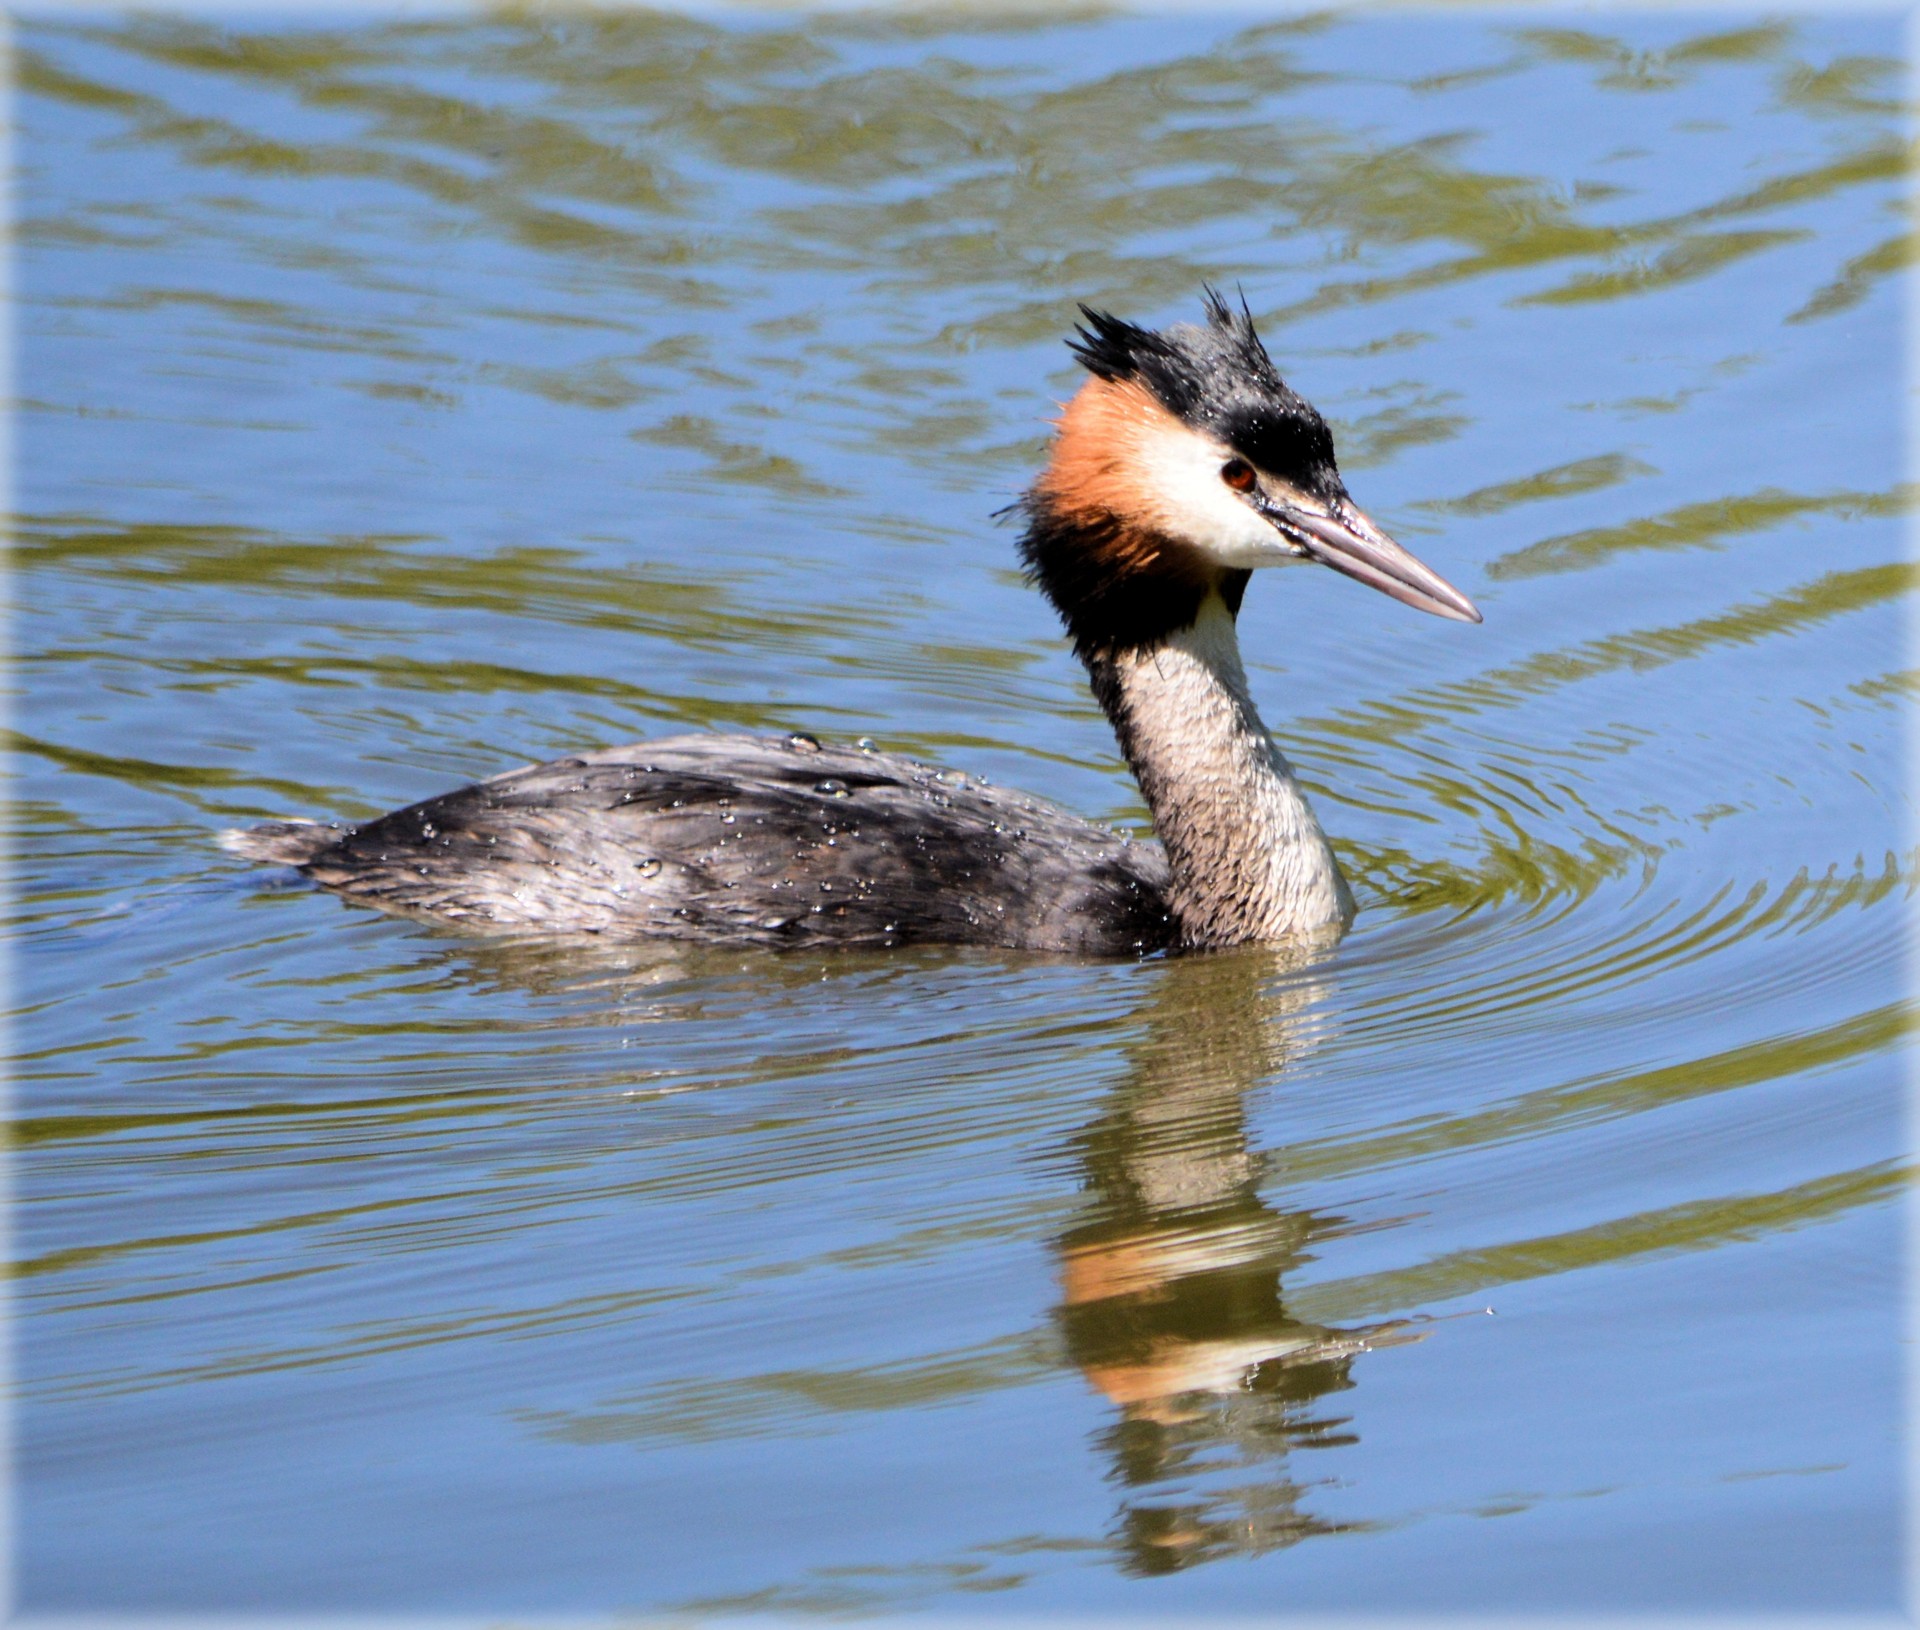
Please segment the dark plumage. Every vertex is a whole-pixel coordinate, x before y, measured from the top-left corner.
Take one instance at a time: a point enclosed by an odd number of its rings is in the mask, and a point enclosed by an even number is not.
[[[578,932],[778,945],[968,943],[1098,954],[1135,954],[1170,944],[1176,929],[1165,902],[1167,863],[1157,844],[1132,841],[1035,798],[895,756],[787,738],[691,735],[592,752],[510,772],[349,828],[288,821],[229,835],[228,847],[256,860],[289,864],[341,894],[393,912],[431,917],[484,931]]]
[[[1140,538],[1131,524],[1112,514],[1087,515],[1034,493],[1021,501],[1027,524],[1018,549],[1029,578],[1056,608],[1081,660],[1094,664],[1118,652],[1150,648],[1175,630],[1192,625],[1206,597],[1216,592],[1237,616],[1250,572],[1211,570],[1170,540]],[[1150,563],[1132,568],[1125,557],[1152,551]]]

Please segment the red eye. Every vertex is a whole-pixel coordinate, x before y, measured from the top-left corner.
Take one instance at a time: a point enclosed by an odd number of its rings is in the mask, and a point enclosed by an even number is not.
[[[1220,472],[1222,480],[1231,488],[1242,493],[1252,490],[1258,479],[1252,466],[1242,459],[1234,458],[1224,463]]]

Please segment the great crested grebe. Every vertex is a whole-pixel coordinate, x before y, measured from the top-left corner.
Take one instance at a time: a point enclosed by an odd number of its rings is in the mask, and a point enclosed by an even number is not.
[[[1030,575],[1058,611],[1151,809],[1159,843],[1131,840],[1030,796],[888,754],[787,738],[688,735],[594,751],[508,772],[353,827],[290,820],[223,835],[227,847],[254,860],[291,865],[338,893],[386,910],[483,931],[586,934],[778,945],[964,943],[1101,954],[1279,941],[1339,932],[1354,914],[1349,888],[1291,770],[1258,719],[1237,648],[1235,618],[1253,568],[1317,560],[1426,612],[1477,623],[1473,603],[1383,534],[1347,497],[1326,422],[1278,376],[1243,302],[1238,313],[1208,288],[1205,323],[1151,331],[1087,307],[1070,347],[1091,375],[1063,412],[1048,467],[1016,506],[1027,523],[1020,549]]]

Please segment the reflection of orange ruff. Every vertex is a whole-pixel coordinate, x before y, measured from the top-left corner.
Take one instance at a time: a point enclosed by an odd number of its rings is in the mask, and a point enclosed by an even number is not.
[[[1191,1415],[1173,1405],[1178,1397],[1198,1393],[1226,1394],[1242,1391],[1249,1373],[1263,1363],[1319,1346],[1314,1332],[1300,1327],[1292,1332],[1245,1340],[1184,1341],[1177,1338],[1161,1338],[1151,1344],[1148,1358],[1136,1363],[1086,1366],[1082,1372],[1102,1394],[1137,1418],[1152,1418],[1171,1425]]]
[[[1274,1260],[1275,1219],[1263,1217],[1236,1224],[1189,1229],[1163,1229],[1065,1249],[1062,1259],[1064,1302],[1070,1307],[1125,1297],[1151,1302],[1171,1295],[1174,1283],[1186,1277]],[[1315,1346],[1316,1333],[1297,1327],[1291,1331],[1241,1339],[1194,1340],[1168,1335],[1148,1342],[1145,1355],[1130,1362],[1084,1365],[1086,1378],[1110,1400],[1138,1418],[1154,1418],[1170,1424],[1188,1417],[1173,1401],[1183,1394],[1236,1392],[1257,1365]]]
[[[1066,1302],[1069,1306],[1121,1296],[1135,1296],[1156,1292],[1178,1278],[1272,1259],[1275,1246],[1275,1220],[1264,1217],[1247,1222],[1196,1229],[1165,1229],[1067,1248],[1063,1254],[1062,1275]]]

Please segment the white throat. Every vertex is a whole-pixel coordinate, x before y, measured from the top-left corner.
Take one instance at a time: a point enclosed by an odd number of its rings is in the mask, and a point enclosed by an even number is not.
[[[1269,737],[1250,698],[1231,613],[1218,595],[1210,595],[1192,625],[1151,648],[1088,659],[1096,696],[1107,712],[1153,813],[1171,868],[1170,903],[1189,943],[1204,946],[1280,941],[1342,929],[1354,915],[1351,894],[1287,761]]]

